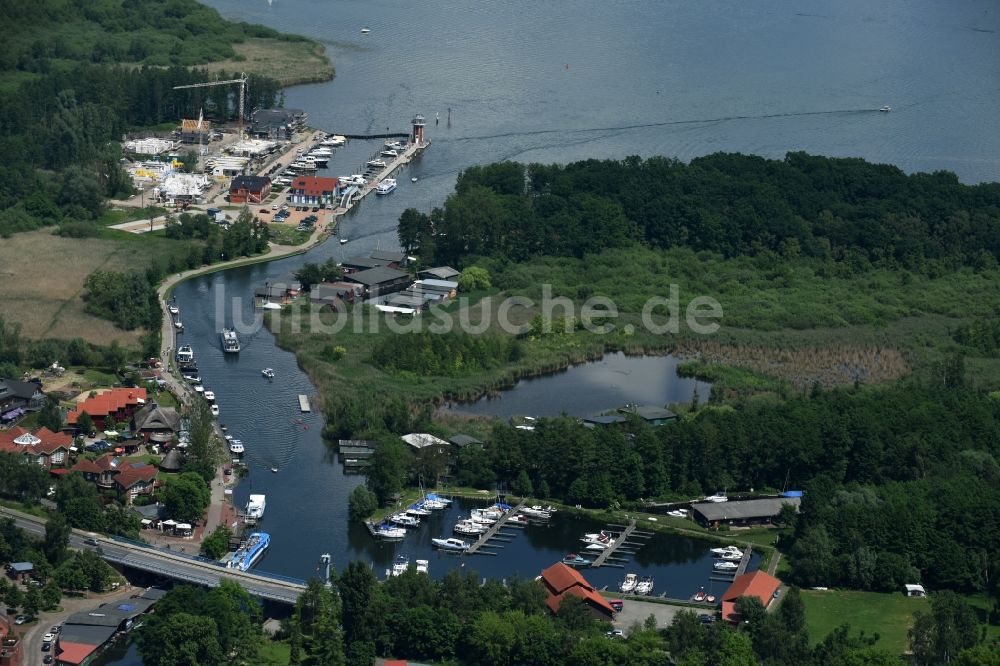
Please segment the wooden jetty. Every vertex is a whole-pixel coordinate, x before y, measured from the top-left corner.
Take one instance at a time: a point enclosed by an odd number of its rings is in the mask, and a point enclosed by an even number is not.
[[[735,573],[734,578],[744,574],[750,562],[753,553],[751,545],[747,543],[740,563]]]
[[[374,191],[378,183],[389,176],[395,171],[412,160],[414,156],[430,145],[430,141],[426,140],[422,142],[411,142],[401,154],[387,162],[386,166],[375,175],[367,181],[365,185],[359,188],[358,193],[343,205],[338,206],[334,211],[334,216],[338,217],[344,215],[366,196]]]
[[[306,413],[311,412],[311,408],[308,396],[303,394],[299,394],[298,397],[299,406],[301,412]]]
[[[737,577],[744,574],[750,562],[753,553],[751,544],[747,543],[743,552],[743,555],[737,569],[731,572],[717,571],[713,570],[710,580],[714,581],[731,583]]]
[[[618,553],[629,555],[634,554],[635,550],[621,548],[626,545],[636,547],[643,545],[642,541],[651,537],[653,533],[637,530],[635,520],[631,520],[627,526],[615,525],[610,526],[625,528],[612,545],[602,551],[595,561],[591,564],[591,568],[606,566],[624,568],[623,563],[628,559],[612,556]]]
[[[489,540],[510,541],[510,539],[499,538],[498,533],[504,526],[511,527],[523,527],[520,525],[507,525],[508,520],[517,513],[524,504],[524,499],[519,504],[506,513],[484,533],[480,535],[479,539],[466,550],[465,554],[497,555],[496,551],[480,550]],[[503,546],[499,544],[490,544],[499,547]]]

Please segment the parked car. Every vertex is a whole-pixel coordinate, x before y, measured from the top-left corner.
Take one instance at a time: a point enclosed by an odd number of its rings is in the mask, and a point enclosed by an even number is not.
[[[623,630],[619,629],[614,629],[607,632],[606,635],[609,638],[624,638],[624,634]]]
[[[43,642],[41,646],[41,651],[46,652],[50,651],[52,646],[50,642]]]
[[[50,664],[54,663],[54,659],[52,655],[48,654],[43,657],[43,664]]]
[[[274,203],[272,206],[272,210],[277,210],[279,209],[279,205],[278,203]]]
[[[320,210],[318,206],[313,206],[311,210],[313,213],[317,212]]]
[[[15,619],[15,624],[18,625],[22,625],[26,623],[28,621],[28,617],[24,615],[18,615]]]
[[[55,635],[51,630],[50,632],[45,634],[42,638],[43,642],[50,642],[54,640],[55,639]]]
[[[270,210],[265,207],[260,209],[260,213],[265,214],[270,214]]]

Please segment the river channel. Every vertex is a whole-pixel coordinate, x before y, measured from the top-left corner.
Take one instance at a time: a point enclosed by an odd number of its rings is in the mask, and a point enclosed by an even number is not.
[[[338,569],[357,558],[382,571],[396,552],[431,558],[431,575],[438,576],[460,561],[429,554],[427,540],[444,532],[454,517],[442,515],[398,546],[373,543],[360,526],[347,526],[346,497],[361,478],[347,475],[321,442],[322,415],[299,415],[295,394],[316,392],[290,353],[278,349],[265,329],[247,338],[239,358],[224,358],[217,332],[237,314],[249,322],[253,288],[294,271],[301,263],[397,247],[395,224],[403,208],[438,206],[451,191],[458,171],[471,165],[506,159],[549,162],[659,154],[686,159],[718,151],[741,151],[777,158],[791,149],[895,164],[907,171],[948,169],[968,183],[1000,180],[1000,16],[992,0],[964,0],[958,3],[783,0],[762,3],[638,0],[621,4],[580,0],[481,3],[446,0],[430,3],[286,0],[208,0],[227,18],[256,22],[324,41],[337,68],[336,81],[286,90],[286,106],[306,109],[315,127],[340,134],[405,130],[413,113],[424,113],[433,146],[399,174],[400,187],[391,197],[371,197],[342,222],[349,244],[326,243],[299,257],[212,274],[185,282],[175,290],[186,328],[181,341],[195,346],[204,383],[217,394],[222,420],[247,446],[252,472],[236,491],[236,502],[245,502],[250,492],[267,494],[268,508],[262,527],[272,534],[272,547],[258,568],[304,578],[313,574],[320,554],[330,552]],[[519,535],[500,556],[469,558],[466,566],[493,577],[532,576],[578,544],[587,522],[568,520]],[[705,580],[705,543],[664,535],[639,552],[629,570],[650,571],[672,597],[691,592]],[[328,174],[353,173],[378,146],[355,141],[336,153]],[[599,585],[614,583],[623,570],[609,569],[587,573]],[[274,367],[278,377],[269,384],[259,376],[263,367]],[[520,386],[496,404],[511,403]],[[888,115],[875,111],[886,103],[894,108]],[[650,397],[637,402],[669,402]]]

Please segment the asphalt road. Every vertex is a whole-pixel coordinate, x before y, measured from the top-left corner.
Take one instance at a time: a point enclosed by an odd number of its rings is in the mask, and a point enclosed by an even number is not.
[[[234,580],[253,596],[292,605],[306,586],[300,582],[286,581],[222,567],[212,562],[158,548],[122,542],[75,530],[69,538],[69,547],[80,550],[87,549],[95,550],[109,563],[122,565],[186,582],[215,588],[224,579]],[[44,519],[2,508],[0,514],[12,517],[18,526],[33,535],[45,536]]]

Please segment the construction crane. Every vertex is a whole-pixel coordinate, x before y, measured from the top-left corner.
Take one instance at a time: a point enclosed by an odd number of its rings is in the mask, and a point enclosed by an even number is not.
[[[246,73],[241,73],[241,78],[237,79],[208,82],[175,86],[173,90],[196,88],[235,84],[240,84],[239,105],[239,126],[240,136],[243,137],[244,121],[244,113],[246,90],[248,79]]]

